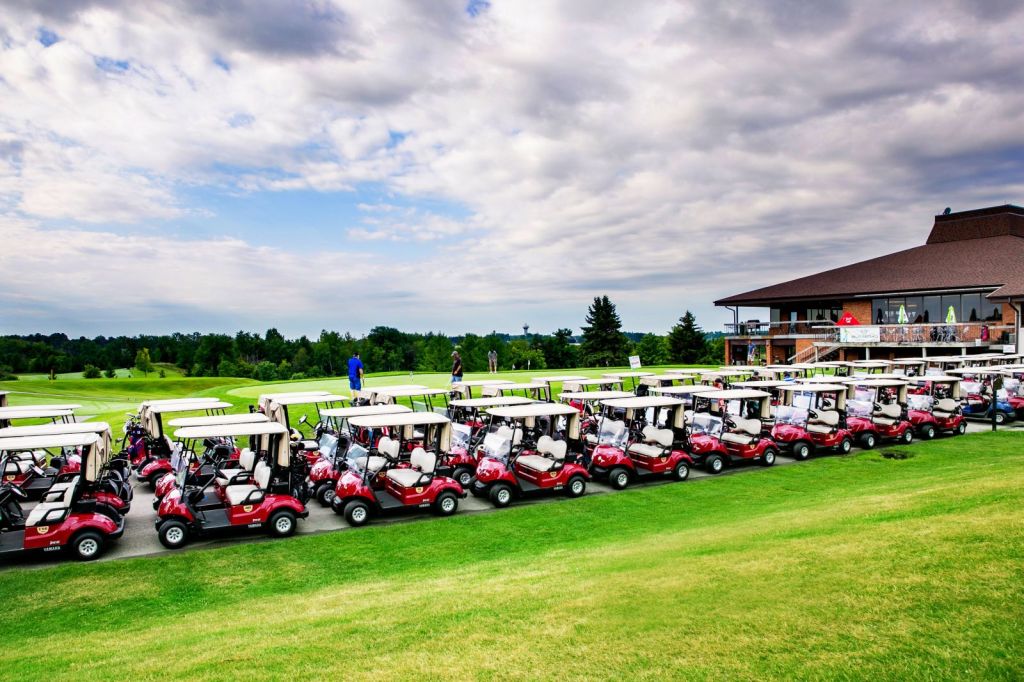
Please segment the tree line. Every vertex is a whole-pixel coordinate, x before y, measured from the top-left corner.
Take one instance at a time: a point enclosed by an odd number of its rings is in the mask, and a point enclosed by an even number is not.
[[[181,369],[186,375],[245,377],[266,381],[344,375],[348,358],[358,351],[368,372],[447,372],[451,367],[451,352],[458,349],[466,372],[487,371],[487,352],[496,350],[500,369],[566,369],[588,366],[626,366],[629,355],[639,355],[643,365],[719,363],[725,358],[721,337],[707,338],[688,310],[667,335],[625,334],[614,304],[605,296],[595,298],[588,310],[579,344],[570,329],[560,328],[551,333],[516,336],[494,332],[487,335],[465,334],[453,337],[440,333],[410,333],[379,325],[362,338],[324,329],[315,340],[304,336],[289,340],[273,327],[261,335],[243,330],[233,335],[191,333],[85,338],[72,339],[63,334],[0,337],[0,379],[16,374],[83,372],[87,378],[114,377],[116,368],[134,368],[143,373],[162,372],[158,365],[165,362]]]

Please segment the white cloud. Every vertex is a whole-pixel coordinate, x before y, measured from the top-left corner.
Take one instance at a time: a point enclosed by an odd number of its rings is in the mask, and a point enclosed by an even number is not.
[[[343,228],[350,243],[395,246],[384,277],[358,295],[381,315],[406,314],[395,326],[431,310],[443,318],[424,327],[479,328],[504,325],[506,311],[529,310],[553,322],[603,292],[620,302],[627,327],[665,329],[685,306],[709,315],[711,299],[920,242],[937,211],[1020,199],[1024,140],[1024,44],[1017,35],[1014,9],[945,0],[924,7],[882,2],[767,3],[497,2],[472,19],[463,2],[379,2],[237,3],[227,12],[215,3],[17,3],[0,10],[0,209],[9,227],[39,218],[63,224],[62,231],[18,233],[50,246],[53,233],[83,249],[142,250],[152,243],[152,221],[197,214],[182,198],[182,187],[233,186],[242,191],[356,192],[370,182],[412,202],[427,197],[462,206],[465,219],[375,200],[362,203],[363,220]],[[230,278],[191,269],[172,296],[147,286],[133,292],[134,300],[212,313],[202,286],[266,290],[243,265],[266,258],[254,233],[247,244],[164,237],[148,258],[153,270],[181,269],[175,254],[201,248],[235,264]],[[289,280],[288,298],[306,301],[354,281],[310,281],[302,244],[272,255],[275,276]],[[241,293],[224,311],[238,319],[259,319],[257,304]],[[74,222],[138,224],[141,229],[110,234],[74,227]],[[125,258],[111,256],[108,273],[134,277]],[[325,254],[325,269],[350,267],[346,254]],[[299,306],[289,317],[315,327],[314,310]],[[46,49],[36,40],[41,25],[61,39]],[[202,233],[216,232],[216,218],[209,218]]]

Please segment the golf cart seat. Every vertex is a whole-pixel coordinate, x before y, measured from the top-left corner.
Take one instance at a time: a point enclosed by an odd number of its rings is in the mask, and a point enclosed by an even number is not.
[[[538,438],[536,452],[540,454],[520,456],[517,461],[533,470],[543,472],[549,471],[566,458],[567,443],[563,441],[556,441],[548,435]]]
[[[31,451],[17,452],[9,456],[12,461],[35,463],[37,465],[42,466],[47,456],[47,452],[44,450],[38,450],[29,452]]]
[[[260,503],[262,495],[250,497],[252,492],[266,490],[270,484],[271,468],[265,461],[259,461],[253,471],[253,480],[255,485],[246,483],[229,485],[224,489],[229,504],[233,506],[249,503]]]
[[[882,405],[873,411],[873,422],[880,425],[891,426],[897,423],[902,413],[901,407],[895,403]]]
[[[519,428],[514,429],[514,430],[506,425],[502,425],[494,432],[498,435],[504,438],[512,440],[512,447],[519,445],[522,441],[523,437],[523,430]]]
[[[355,459],[355,463],[359,468],[374,474],[380,471],[387,465],[389,458],[393,459],[397,459],[400,451],[400,443],[387,436],[382,436],[377,443],[377,450],[380,455],[371,455],[359,457]]]
[[[65,481],[55,483],[47,490],[43,494],[39,503],[57,502],[62,500],[67,490],[75,486],[80,477],[76,475]]]
[[[643,433],[643,442],[635,443],[631,444],[628,448],[628,452],[640,454],[649,457],[659,457],[663,455],[668,448],[672,445],[674,438],[674,432],[670,429],[660,429],[652,425],[644,426]]]
[[[759,439],[762,429],[762,422],[758,419],[747,419],[738,416],[729,418],[736,424],[731,430],[722,434],[720,440],[743,445],[749,445],[755,442]]]
[[[933,415],[946,417],[950,416],[956,409],[958,405],[957,401],[951,398],[945,398],[936,401],[933,408]]]
[[[73,485],[67,487],[58,498],[52,501],[40,502],[29,514],[25,522],[25,526],[34,526],[43,523],[47,514],[53,510],[65,510],[70,507],[75,488]]]
[[[255,456],[251,449],[246,448],[241,451],[238,461],[239,468],[222,468],[218,470],[217,479],[217,483],[222,487],[228,486],[235,476],[244,472],[252,471],[254,463]]]
[[[436,464],[436,455],[427,452],[421,447],[417,447],[412,452],[410,458],[411,468],[397,468],[389,469],[386,474],[387,478],[400,486],[408,488],[423,484],[429,481],[434,471]]]
[[[27,473],[35,463],[33,458],[29,458],[27,459],[9,459],[6,463],[3,473],[4,476],[21,475]]]
[[[823,409],[816,411],[816,416],[808,420],[807,429],[809,432],[825,434],[829,434],[839,425],[839,411]]]

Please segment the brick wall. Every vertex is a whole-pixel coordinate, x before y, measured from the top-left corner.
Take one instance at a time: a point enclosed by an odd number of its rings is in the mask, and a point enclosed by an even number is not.
[[[873,324],[872,304],[870,299],[859,299],[844,302],[843,307],[845,312],[849,312],[862,324]]]

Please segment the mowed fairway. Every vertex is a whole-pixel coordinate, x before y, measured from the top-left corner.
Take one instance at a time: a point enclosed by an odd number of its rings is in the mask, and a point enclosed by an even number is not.
[[[0,595],[7,614],[0,625],[5,679],[535,679],[793,678],[866,679],[1022,678],[1024,670],[1024,438],[1006,432],[945,439],[901,449],[906,460],[865,452],[757,472],[546,504],[270,542],[99,564],[66,564],[39,570],[17,569],[0,574]]]

